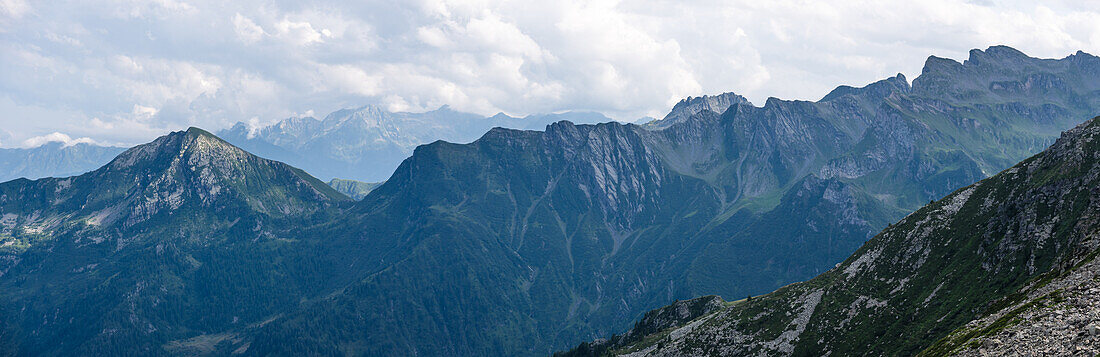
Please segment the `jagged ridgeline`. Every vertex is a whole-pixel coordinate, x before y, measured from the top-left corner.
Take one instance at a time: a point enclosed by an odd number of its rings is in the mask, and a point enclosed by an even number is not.
[[[101,170],[68,179],[20,180],[0,184],[2,274],[0,278],[0,344],[20,354],[164,353],[185,354],[543,355],[622,330],[649,310],[683,299],[712,294],[730,298],[762,294],[827,271],[859,248],[878,231],[932,200],[1000,171],[1048,146],[1058,134],[1100,111],[1100,59],[1082,52],[1059,60],[1034,59],[1005,46],[973,52],[965,63],[932,57],[912,85],[900,75],[859,88],[841,86],[818,102],[771,100],[758,107],[733,94],[685,100],[664,119],[642,126],[609,123],[588,126],[559,121],[540,131],[493,129],[469,145],[438,142],[417,147],[389,179],[356,202],[291,166],[258,158],[197,130],[171,135],[123,154]],[[651,316],[661,329],[712,310],[714,300]]]
[[[651,313],[626,335],[583,345],[560,356],[631,355],[639,356],[834,355],[883,355],[1016,354],[1064,355],[1074,353],[1093,355],[1100,351],[1096,295],[1100,281],[1100,262],[1094,261],[1100,244],[1097,234],[1100,229],[1100,135],[1100,119],[1093,119],[1064,134],[1052,147],[988,179],[966,187],[920,209],[886,229],[835,268],[807,282],[793,284],[766,295],[728,303],[724,308],[696,309],[658,321],[649,317],[677,310],[675,305]],[[677,306],[715,306],[715,298],[700,298]]]

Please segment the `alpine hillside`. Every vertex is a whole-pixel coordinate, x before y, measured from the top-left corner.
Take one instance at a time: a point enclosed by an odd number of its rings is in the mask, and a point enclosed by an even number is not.
[[[1100,289],[1100,261],[1095,259],[1100,250],[1100,190],[1100,117],[1066,132],[1051,148],[987,179],[958,190],[889,226],[845,261],[812,280],[787,286],[772,293],[723,304],[710,297],[679,304],[685,306],[716,306],[710,309],[696,308],[663,320],[649,316],[666,314],[673,306],[650,313],[625,336],[584,344],[562,356],[609,355],[651,356],[824,355],[1094,355],[1100,352],[1100,323],[1095,295]]]

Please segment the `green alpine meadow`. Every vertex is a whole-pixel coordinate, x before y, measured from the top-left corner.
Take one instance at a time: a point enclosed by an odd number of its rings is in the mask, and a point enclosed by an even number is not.
[[[972,50],[965,61],[931,56],[912,81],[900,74],[860,87],[841,85],[816,101],[769,99],[758,105],[735,93],[684,98],[664,117],[639,123],[554,121],[535,131],[494,127],[467,144],[425,139],[426,121],[462,117],[457,130],[520,119],[462,114],[446,108],[422,114],[363,108],[254,128],[242,123],[222,132],[228,141],[195,126],[125,150],[95,170],[69,177],[21,178],[0,183],[0,356],[188,355],[526,356],[943,355],[1100,353],[1096,219],[1100,148],[1100,111],[1100,58],[1081,51],[1058,59],[1034,58],[1005,45]],[[110,152],[68,145],[47,161],[13,154],[60,177]],[[383,162],[415,142],[422,142],[380,183]],[[598,118],[603,115],[576,112],[535,118]],[[328,183],[297,167],[317,167]],[[28,163],[4,168],[19,174]]]

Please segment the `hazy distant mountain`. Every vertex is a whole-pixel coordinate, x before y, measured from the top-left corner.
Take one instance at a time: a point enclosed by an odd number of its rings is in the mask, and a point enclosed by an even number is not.
[[[677,356],[700,355],[741,356],[774,355],[971,355],[975,356],[1068,355],[1095,355],[1100,352],[1096,291],[1100,290],[1100,242],[1095,238],[1100,210],[1100,126],[1100,117],[1067,132],[1051,148],[993,177],[961,189],[936,202],[931,203],[884,230],[852,256],[829,271],[807,282],[789,285],[769,294],[726,304],[713,297],[692,300],[651,312],[623,337],[583,345],[563,356]]]
[[[594,123],[612,121],[601,114],[589,112],[571,112],[556,114],[531,115],[520,119],[501,114],[488,117],[455,111],[446,106],[425,113],[389,112],[373,105],[354,109],[344,109],[329,114],[322,120],[311,118],[290,118],[262,128],[251,128],[243,123],[238,123],[231,128],[218,132],[219,137],[260,156],[292,164],[326,180],[339,177],[369,182],[378,182],[387,179],[400,162],[409,156],[416,146],[442,140],[453,142],[471,142],[493,127],[539,130],[556,121],[567,120],[579,123]]]
[[[45,177],[65,177],[80,174],[103,166],[126,148],[101,146],[83,143],[68,146],[60,142],[50,142],[34,148],[0,148],[0,182],[8,181],[17,178],[24,178],[35,179]]]

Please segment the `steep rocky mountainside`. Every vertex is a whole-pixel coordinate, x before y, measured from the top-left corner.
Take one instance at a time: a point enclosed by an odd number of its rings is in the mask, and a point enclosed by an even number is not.
[[[1099,291],[1096,256],[1100,251],[1100,190],[1100,119],[1093,119],[1064,134],[1052,147],[988,179],[963,188],[920,209],[882,231],[848,259],[814,279],[784,287],[767,295],[739,301],[725,308],[674,327],[667,327],[646,338],[618,338],[580,346],[571,355],[677,356],[682,355],[945,355],[1034,354],[1045,355],[1094,354],[1100,350],[1100,335],[1094,293]]]
[[[340,177],[369,182],[379,182],[387,179],[401,162],[410,155],[416,146],[440,140],[463,143],[473,141],[493,127],[504,127],[522,129],[542,129],[547,125],[560,120],[568,120],[579,123],[595,123],[612,121],[601,114],[590,112],[569,112],[558,114],[531,115],[523,118],[510,117],[502,113],[489,117],[455,111],[446,106],[425,113],[389,112],[374,105],[359,108],[338,110],[319,120],[310,117],[286,119],[266,127],[254,128],[244,123],[238,123],[231,128],[217,132],[220,137],[259,156],[287,163],[303,169],[315,176],[325,179]]]
[[[297,226],[323,217],[349,199],[294,167],[254,156],[194,127],[127,150],[104,167],[82,175],[63,179],[15,180],[0,184],[0,292],[1,350],[21,354],[162,354],[166,342],[210,330],[225,330],[262,321],[277,312],[295,305],[303,292],[317,290],[317,280],[332,273],[318,270],[313,257],[288,248],[288,242],[309,241],[311,237],[293,233]]]
[[[102,146],[85,143],[78,143],[70,146],[60,142],[50,142],[34,148],[0,148],[0,183],[18,178],[36,179],[46,177],[66,177],[80,174],[99,168],[126,149],[120,147]]]

